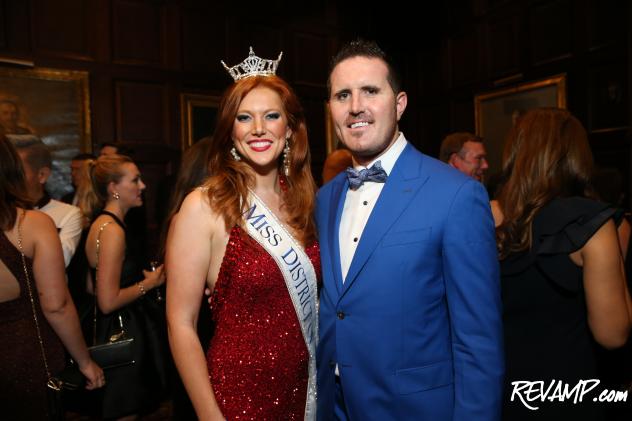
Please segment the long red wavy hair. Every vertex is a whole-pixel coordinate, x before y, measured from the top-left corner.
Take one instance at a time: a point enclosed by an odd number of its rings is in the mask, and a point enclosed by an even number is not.
[[[310,156],[304,112],[295,93],[288,84],[277,76],[256,76],[240,80],[231,85],[225,92],[220,103],[216,127],[209,153],[209,168],[213,176],[204,184],[208,189],[208,196],[211,207],[224,217],[227,230],[231,229],[234,225],[243,223],[243,214],[247,209],[248,188],[254,184],[254,172],[246,162],[234,160],[229,151],[233,148],[232,131],[239,106],[245,96],[255,88],[264,87],[273,90],[280,96],[292,135],[290,139],[290,163],[289,174],[282,190],[282,197],[289,224],[297,234],[299,241],[305,246],[316,239],[316,229],[312,214],[315,200],[315,185],[310,166]],[[279,157],[279,171],[281,175],[282,158]]]

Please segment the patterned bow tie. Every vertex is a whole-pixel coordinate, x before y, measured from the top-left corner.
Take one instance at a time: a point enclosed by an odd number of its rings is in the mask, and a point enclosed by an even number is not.
[[[376,161],[374,165],[369,168],[365,169],[359,171],[351,167],[347,168],[346,172],[350,187],[353,190],[355,190],[361,186],[365,181],[381,183],[385,182],[387,178],[387,175],[385,171],[382,167],[380,161]]]

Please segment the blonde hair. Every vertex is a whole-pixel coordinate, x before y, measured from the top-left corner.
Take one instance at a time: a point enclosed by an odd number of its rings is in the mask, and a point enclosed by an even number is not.
[[[134,164],[133,160],[125,155],[112,154],[110,155],[103,155],[95,160],[87,160],[83,163],[82,170],[84,173],[77,188],[78,201],[78,205],[88,222],[92,220],[96,215],[105,205],[108,199],[108,193],[107,189],[110,182],[118,183],[124,175],[122,166],[129,163]]]

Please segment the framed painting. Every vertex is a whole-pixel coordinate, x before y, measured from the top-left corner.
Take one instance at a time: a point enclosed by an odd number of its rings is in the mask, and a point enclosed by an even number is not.
[[[181,126],[182,150],[185,150],[199,140],[204,137],[212,135],[215,127],[220,98],[217,96],[194,93],[181,93],[180,97],[181,115]]]
[[[475,116],[476,134],[484,139],[488,157],[490,175],[500,172],[502,165],[502,154],[505,137],[512,126],[520,115],[529,109],[541,107],[551,107],[566,108],[566,74],[560,74],[541,80],[529,82],[475,95]]]
[[[592,133],[624,132],[629,129],[630,103],[629,99],[628,67],[624,64],[619,65],[607,65],[599,66],[589,69],[588,75],[589,101],[588,127]]]
[[[52,197],[58,198],[71,191],[69,163],[72,157],[81,152],[91,152],[89,82],[88,72],[40,68],[28,69],[0,68],[0,129],[15,143],[26,141],[35,137],[41,139],[50,149],[53,160],[52,173],[48,180],[47,189]]]

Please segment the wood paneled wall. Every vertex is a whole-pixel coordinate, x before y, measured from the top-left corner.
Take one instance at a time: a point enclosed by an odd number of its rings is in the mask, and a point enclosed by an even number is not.
[[[448,0],[444,2],[425,2],[420,12],[412,12],[404,7],[384,7],[367,15],[351,10],[354,6],[338,3],[339,15],[354,16],[341,25],[341,38],[358,35],[375,39],[393,55],[403,71],[403,84],[409,95],[409,105],[400,124],[409,139],[428,154],[436,156],[443,136],[455,131],[475,131],[474,98],[476,94],[519,83],[536,80],[563,73],[567,73],[567,107],[587,127],[597,165],[617,167],[624,176],[624,188],[628,194],[626,205],[630,208],[632,136],[632,5],[626,0]]]
[[[429,153],[437,153],[441,138],[451,132],[459,130],[475,131],[473,101],[475,94],[518,83],[535,80],[562,73],[567,73],[567,108],[582,121],[589,133],[597,165],[619,168],[624,177],[624,188],[629,194],[631,183],[630,162],[632,135],[632,108],[630,104],[632,85],[631,59],[632,45],[632,8],[629,2],[622,0],[603,1],[591,0],[450,0],[447,7],[449,25],[446,32],[441,38],[441,53],[439,57],[443,83],[437,102],[422,109],[421,114],[441,116],[435,119],[427,118],[432,126],[424,129],[435,136]],[[628,193],[627,206],[631,205]]]
[[[0,0],[0,55],[33,60],[36,66],[89,71],[90,79],[92,143],[95,147],[102,142],[119,142],[132,148],[147,180],[148,222],[155,229],[156,189],[167,175],[175,171],[181,145],[180,94],[184,92],[219,95],[231,82],[218,60],[233,64],[243,60],[251,44],[262,57],[275,57],[282,49],[284,56],[279,73],[293,85],[301,98],[308,119],[314,174],[319,176],[325,157],[325,87],[329,60],[341,42],[359,36],[377,40],[395,59],[401,70],[410,103],[400,125],[408,137],[425,152],[436,156],[442,137],[455,130],[474,130],[474,95],[495,88],[567,72],[568,108],[587,125],[598,164],[615,166],[624,171],[627,190],[630,185],[630,128],[632,124],[631,90],[632,8],[626,0],[453,0],[425,3],[421,12],[410,13],[405,6],[388,6],[381,2],[357,4],[334,0],[320,0],[303,4],[282,0],[272,2],[184,0]]]
[[[240,62],[248,55],[248,48],[251,44],[260,57],[276,57],[281,50],[284,54],[279,73],[291,83],[301,98],[307,114],[315,175],[319,176],[325,156],[325,85],[328,61],[337,45],[337,17],[328,1],[313,2],[308,13],[286,16],[282,2],[216,2],[200,0],[0,0],[0,56],[31,60],[39,67],[89,71],[93,151],[103,142],[115,142],[132,149],[147,184],[146,204],[149,233],[157,233],[156,206],[167,206],[156,202],[157,192],[166,177],[176,171],[181,147],[180,93],[219,95],[232,81],[221,65],[220,58],[231,65]]]

